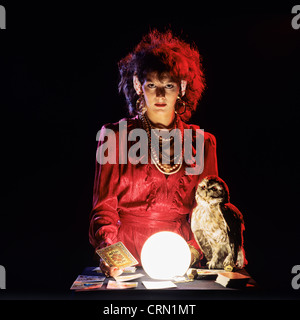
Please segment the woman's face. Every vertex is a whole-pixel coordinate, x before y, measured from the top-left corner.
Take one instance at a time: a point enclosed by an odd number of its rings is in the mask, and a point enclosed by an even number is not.
[[[176,102],[179,92],[180,88],[178,83],[171,79],[170,74],[166,73],[159,79],[156,72],[150,72],[147,76],[143,84],[142,85],[145,101],[147,108],[147,114],[149,118],[153,117],[154,119],[161,118],[174,118],[175,106]]]

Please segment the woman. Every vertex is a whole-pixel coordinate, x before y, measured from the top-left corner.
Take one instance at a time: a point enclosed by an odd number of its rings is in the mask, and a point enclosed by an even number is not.
[[[196,141],[199,137],[198,126],[186,124],[201,97],[205,84],[198,51],[183,41],[173,36],[170,31],[163,33],[152,31],[142,39],[133,52],[119,62],[120,78],[119,88],[125,95],[130,113],[133,117],[118,123],[103,126],[98,151],[103,154],[105,136],[115,135],[115,157],[116,163],[97,161],[94,187],[93,208],[90,218],[90,241],[96,250],[120,241],[124,244],[139,262],[142,247],[145,241],[153,234],[160,231],[171,231],[179,234],[189,243],[193,263],[200,260],[201,252],[193,237],[189,222],[189,217],[195,204],[195,193],[199,180],[207,175],[217,174],[216,143],[213,135],[204,132],[204,168],[201,174],[187,174],[186,168],[196,166],[183,156],[185,151],[178,152],[175,146],[177,140],[171,135],[164,137],[164,133],[168,134],[173,129],[177,129],[183,141],[188,128],[192,133],[192,154],[196,154]],[[137,164],[129,156],[127,163],[120,161],[137,141],[129,141],[128,136],[135,129],[143,129],[147,134],[149,158],[146,164],[141,155]],[[122,270],[109,267],[104,261],[100,261],[100,266],[106,275],[113,276],[121,274]],[[159,142],[159,148],[151,147],[155,136],[150,134],[154,129],[161,129],[155,133]],[[119,124],[125,124],[127,129],[125,133],[121,133]],[[165,149],[165,141],[169,147]],[[165,159],[170,159],[169,163]]]

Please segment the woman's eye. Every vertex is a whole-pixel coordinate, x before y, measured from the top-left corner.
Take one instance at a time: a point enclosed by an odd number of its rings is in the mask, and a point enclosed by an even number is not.
[[[164,87],[166,87],[166,89],[173,89],[174,87],[174,85],[172,84],[168,84]]]
[[[156,87],[153,83],[149,83],[148,85],[147,83],[147,87],[151,89],[155,88]]]

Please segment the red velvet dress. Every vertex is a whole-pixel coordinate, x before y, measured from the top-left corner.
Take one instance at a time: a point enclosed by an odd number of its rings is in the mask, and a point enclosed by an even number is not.
[[[93,198],[93,207],[90,217],[90,226],[89,235],[90,243],[97,249],[121,241],[140,263],[141,250],[145,241],[153,234],[160,231],[171,231],[179,234],[191,245],[200,251],[191,231],[189,221],[190,215],[195,204],[195,191],[200,180],[207,175],[218,174],[217,165],[215,136],[205,132],[204,136],[204,171],[199,175],[187,175],[184,163],[178,172],[167,177],[157,169],[155,165],[149,160],[147,164],[132,164],[129,159],[128,164],[119,164],[119,153],[125,152],[119,148],[119,140],[126,145],[127,136],[119,133],[119,123],[102,126],[101,135],[104,135],[108,128],[114,131],[116,136],[116,164],[107,164],[101,165],[96,160],[96,167]],[[127,134],[134,128],[142,128],[142,124],[139,118],[127,119]],[[179,128],[192,129],[194,134],[198,126],[186,124],[178,119]],[[127,141],[127,151],[137,142]],[[193,143],[196,138],[193,133]],[[99,145],[104,143],[100,141]]]

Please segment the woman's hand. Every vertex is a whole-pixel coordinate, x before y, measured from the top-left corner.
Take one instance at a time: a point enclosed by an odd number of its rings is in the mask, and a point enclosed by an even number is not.
[[[116,277],[122,274],[124,270],[124,268],[112,267],[111,267],[102,259],[100,259],[100,268],[107,278],[108,277]]]

